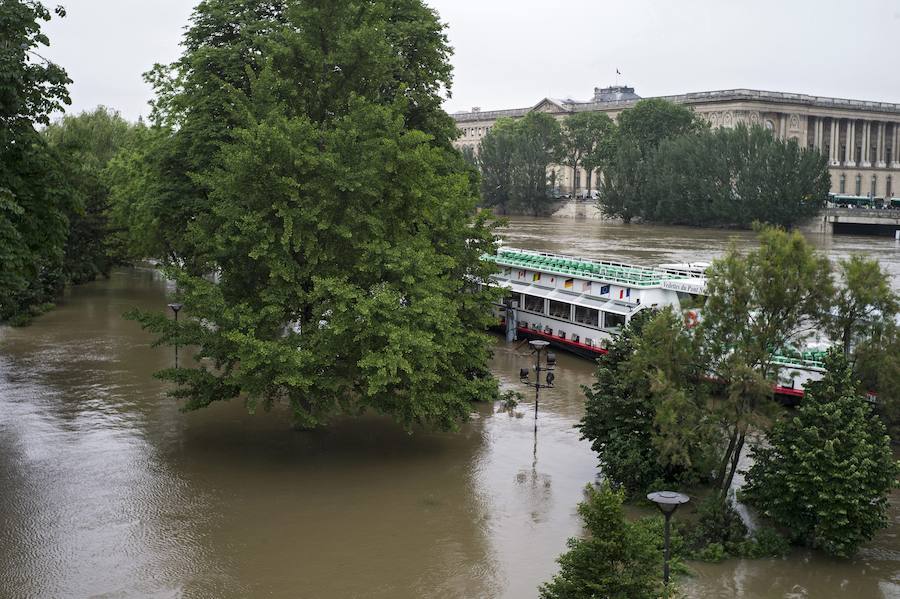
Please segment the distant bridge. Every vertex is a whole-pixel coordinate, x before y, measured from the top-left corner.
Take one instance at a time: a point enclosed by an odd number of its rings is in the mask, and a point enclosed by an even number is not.
[[[830,225],[834,234],[853,234],[874,235],[896,237],[900,232],[900,209],[855,208],[828,208],[822,213],[824,221]]]

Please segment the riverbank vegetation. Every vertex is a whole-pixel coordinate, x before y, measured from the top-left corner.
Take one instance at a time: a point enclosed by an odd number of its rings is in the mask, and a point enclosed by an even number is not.
[[[625,221],[707,227],[750,228],[755,221],[789,228],[818,214],[831,185],[826,159],[817,151],[801,148],[796,141],[777,139],[770,131],[759,125],[713,129],[689,108],[658,99],[646,99],[623,111],[615,123],[604,113],[578,112],[557,121],[545,113],[529,113],[521,119],[500,119],[481,140],[477,151],[470,154],[481,175],[482,206],[504,213],[545,214],[552,210],[560,193],[558,165],[586,170],[586,189],[591,191],[594,171],[598,171],[598,202],[605,215]]]
[[[190,317],[177,326],[161,312],[133,315],[163,342],[195,346],[201,367],[166,370],[160,376],[179,385],[174,393],[189,410],[240,397],[252,409],[282,402],[290,405],[297,426],[318,427],[339,414],[357,414],[367,409],[393,416],[400,424],[451,428],[469,416],[471,401],[496,397],[496,383],[487,370],[492,289],[480,286],[492,268],[479,258],[493,251],[494,236],[488,214],[477,215],[469,168],[451,143],[456,133],[455,123],[441,108],[440,90],[450,87],[449,47],[436,13],[417,0],[366,4],[209,0],[199,4],[185,37],[185,54],[173,64],[157,66],[149,77],[155,88],[154,135],[138,153],[118,164],[116,194],[135,208],[133,229],[150,228],[146,245],[171,258],[168,270]],[[216,271],[216,283],[204,275]]]
[[[795,543],[807,544],[838,556],[848,555],[885,524],[885,501],[898,473],[882,421],[895,411],[896,397],[881,394],[874,409],[859,378],[868,346],[893,327],[895,298],[872,292],[872,282],[886,283],[886,276],[866,259],[854,258],[841,265],[842,283],[835,289],[829,262],[812,250],[799,234],[764,228],[758,250],[741,255],[733,248],[709,268],[708,294],[699,326],[688,331],[671,309],[646,314],[634,320],[599,361],[595,385],[586,391],[586,412],[580,429],[597,453],[605,479],[633,497],[664,487],[692,489],[706,497],[684,535],[686,551],[695,557],[720,558],[730,555],[755,555],[784,550],[773,531],[764,527],[751,539],[733,509],[733,482],[747,442],[756,461],[747,474],[746,500],[771,519],[768,525]],[[847,350],[833,349],[826,363],[826,378],[810,386],[798,410],[789,410],[775,402],[772,393],[782,367],[773,359],[773,349],[802,342],[812,328],[828,324],[848,332]],[[854,323],[836,324],[836,307],[856,305]],[[847,278],[847,273],[870,272],[871,276]]]

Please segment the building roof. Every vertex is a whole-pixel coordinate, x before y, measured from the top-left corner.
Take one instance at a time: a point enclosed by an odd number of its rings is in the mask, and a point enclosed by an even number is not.
[[[726,90],[699,92],[657,97],[671,102],[687,104],[704,104],[734,101],[756,101],[831,109],[868,110],[876,112],[900,114],[900,104],[892,103],[825,97],[803,94],[745,89]],[[613,86],[606,88],[595,88],[594,98],[589,101],[553,100],[546,98],[531,108],[519,108],[503,110],[454,113],[453,118],[459,122],[493,120],[504,117],[519,117],[544,104],[551,102],[559,107],[558,113],[568,113],[625,108],[632,106],[641,99],[632,88],[625,86]]]

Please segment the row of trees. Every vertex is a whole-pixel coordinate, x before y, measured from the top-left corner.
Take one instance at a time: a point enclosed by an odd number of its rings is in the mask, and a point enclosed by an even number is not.
[[[470,161],[481,174],[482,205],[502,213],[521,212],[537,215],[546,213],[552,205],[550,197],[559,184],[556,171],[551,165],[562,164],[588,170],[587,184],[590,189],[592,171],[604,163],[611,150],[612,132],[615,126],[611,119],[603,113],[579,113],[566,118],[562,124],[548,113],[532,112],[519,119],[499,119],[479,144],[478,152],[466,151]]]
[[[679,316],[668,310],[637,317],[600,361],[595,385],[589,389],[582,431],[600,457],[601,468],[608,480],[636,495],[659,485],[709,485],[712,490],[701,534],[694,536],[694,550],[703,551],[707,545],[735,546],[743,539],[729,506],[729,493],[745,443],[755,438],[756,463],[748,475],[747,496],[795,541],[812,544],[836,555],[848,555],[885,523],[886,495],[897,473],[883,423],[865,399],[866,386],[859,383],[871,345],[894,339],[897,302],[876,262],[856,257],[841,264],[840,290],[835,291],[829,261],[815,253],[799,234],[769,228],[761,232],[761,248],[742,256],[734,247],[709,270],[708,293],[700,325],[687,332]],[[829,356],[826,379],[810,386],[798,414],[790,416],[771,398],[779,367],[773,360],[773,350],[801,340],[812,326],[821,326],[844,345]],[[897,389],[879,389],[878,413],[887,419],[896,411]]]
[[[685,225],[747,228],[755,221],[790,227],[817,214],[830,188],[830,177],[825,158],[816,151],[801,149],[795,141],[778,140],[767,130],[759,126],[748,127],[742,124],[733,129],[723,128],[712,130],[699,126],[687,133],[665,137],[655,146],[649,144],[643,149],[625,139],[621,141],[600,188],[600,204],[606,214],[623,220]]]
[[[111,267],[128,259],[127,241],[116,233],[106,167],[122,149],[132,144],[139,128],[104,108],[51,123],[50,116],[70,103],[67,88],[70,81],[63,68],[42,58],[36,50],[50,42],[40,31],[40,24],[49,20],[53,14],[38,1],[4,2],[0,8],[0,24],[3,42],[0,48],[0,245],[0,320],[21,324],[50,307],[65,285],[83,283],[110,272]],[[62,18],[64,11],[58,7],[56,14]]]
[[[529,113],[520,120],[500,119],[482,140],[477,153],[471,152],[469,157],[482,174],[482,204],[503,213],[513,211],[539,214],[549,208],[548,194],[558,185],[555,164],[585,170],[589,190],[595,169],[602,172],[599,183],[600,205],[606,215],[624,220],[698,226],[750,227],[754,221],[789,227],[816,214],[831,185],[826,161],[818,152],[802,150],[795,141],[777,140],[770,132],[760,126],[712,129],[689,108],[658,99],[647,99],[622,112],[615,123],[604,113],[584,112],[573,114],[559,122],[546,113]]]
[[[39,30],[51,14],[37,1],[17,0],[0,4],[0,269],[0,320],[28,317],[54,298],[65,283],[91,280],[117,263],[145,257],[160,258],[176,283],[187,317],[174,324],[163,312],[132,314],[164,343],[196,346],[197,363],[163,372],[188,410],[239,397],[251,408],[288,403],[298,426],[317,426],[335,415],[373,410],[391,415],[407,427],[420,423],[449,429],[468,417],[470,401],[496,397],[496,383],[487,368],[490,338],[485,334],[496,292],[482,285],[493,268],[479,257],[494,250],[493,225],[486,214],[476,215],[477,185],[462,156],[452,147],[457,125],[442,109],[442,91],[451,87],[450,47],[436,12],[419,0],[341,4],[324,0],[202,0],[194,11],[181,58],[171,65],[156,65],[145,77],[155,90],[150,126],[130,125],[104,109],[51,125],[49,115],[69,103],[66,72],[33,52],[50,41]]]

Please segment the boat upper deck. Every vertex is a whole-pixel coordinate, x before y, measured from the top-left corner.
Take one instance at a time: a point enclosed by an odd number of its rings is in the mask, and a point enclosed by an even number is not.
[[[485,256],[502,266],[526,269],[605,282],[612,282],[631,287],[659,287],[666,281],[688,279],[685,275],[662,271],[644,267],[615,262],[590,260],[543,252],[507,248],[503,248],[494,256]]]

